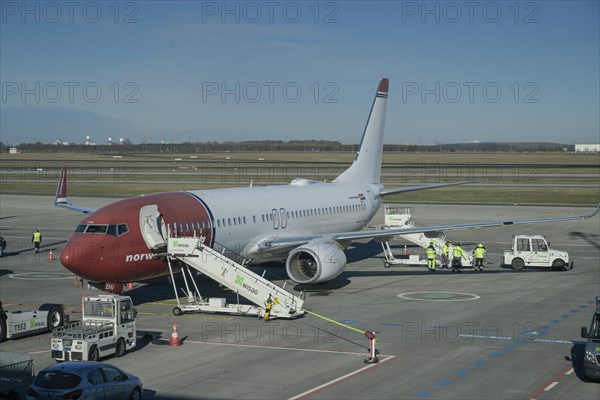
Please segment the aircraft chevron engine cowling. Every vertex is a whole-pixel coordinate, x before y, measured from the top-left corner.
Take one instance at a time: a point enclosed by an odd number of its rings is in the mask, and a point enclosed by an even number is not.
[[[298,283],[317,283],[331,280],[338,276],[345,268],[347,261],[343,248],[335,241],[324,239],[315,239],[297,248],[290,252],[286,261],[286,269],[289,277],[294,281]]]

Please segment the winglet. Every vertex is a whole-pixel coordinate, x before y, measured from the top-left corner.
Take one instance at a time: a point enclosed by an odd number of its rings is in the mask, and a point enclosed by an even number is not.
[[[80,212],[87,214],[91,213],[95,211],[95,209],[83,207],[76,206],[70,203],[69,202],[67,196],[67,170],[66,166],[63,166],[58,184],[57,185],[56,193],[54,202],[55,206],[64,208]]]
[[[60,177],[57,187],[55,198],[55,204],[56,206],[69,204],[67,198],[67,170],[66,166],[63,166]]]
[[[388,93],[389,83],[389,79],[387,78],[382,78],[380,81],[378,89],[378,93],[383,93],[387,94]]]
[[[592,217],[596,215],[600,210],[600,204],[599,202],[595,210],[591,213],[590,214],[581,216],[582,219],[587,219]]]

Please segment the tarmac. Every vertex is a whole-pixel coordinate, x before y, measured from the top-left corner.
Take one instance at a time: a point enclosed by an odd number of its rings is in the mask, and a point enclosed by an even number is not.
[[[383,268],[381,244],[371,241],[353,243],[347,251],[348,266],[334,282],[295,288],[306,292],[305,308],[325,318],[308,314],[293,320],[261,320],[251,317],[210,314],[173,315],[174,295],[166,278],[140,283],[128,293],[138,308],[138,336],[146,334],[169,341],[175,321],[183,344],[179,347],[139,341],[136,348],[123,357],[102,359],[142,378],[145,399],[531,399],[599,399],[600,384],[584,381],[582,371],[584,343],[579,334],[581,327],[590,325],[596,295],[600,295],[600,216],[587,220],[456,231],[449,238],[469,244],[482,242],[489,248],[483,273],[469,269],[458,275],[443,269],[431,274],[424,266]],[[0,234],[9,244],[0,262],[0,296],[6,310],[33,310],[43,303],[63,303],[72,321],[80,318],[82,295],[98,295],[99,291],[77,286],[73,276],[56,261],[70,234],[84,215],[53,207],[53,197],[0,195]],[[441,205],[415,205],[414,218],[425,225],[586,214],[594,208],[564,207]],[[533,267],[519,273],[501,265],[501,254],[515,234],[545,234],[552,247],[567,251],[575,261],[574,268],[563,272]],[[0,350],[21,352],[32,355],[36,372],[52,364],[49,334],[2,342]],[[235,297],[204,276],[197,277],[203,297],[227,297],[231,303]],[[376,331],[379,363],[367,364],[369,342],[360,331]],[[255,269],[280,285],[286,277],[282,265]],[[106,198],[72,198],[74,204],[97,208],[114,200]],[[35,227],[43,233],[42,252],[35,255],[30,238]],[[400,239],[390,242],[395,253],[402,254],[404,243]],[[383,224],[383,208],[371,223]],[[54,261],[47,260],[52,248]],[[409,246],[409,252],[420,251]]]

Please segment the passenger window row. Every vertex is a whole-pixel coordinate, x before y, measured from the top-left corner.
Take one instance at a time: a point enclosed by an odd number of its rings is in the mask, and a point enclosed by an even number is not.
[[[285,216],[289,219],[295,219],[328,215],[332,215],[357,211],[366,210],[366,205],[362,203],[358,204],[326,207],[291,211],[286,211]],[[247,218],[244,216],[238,217],[216,218],[216,226],[220,227],[248,225]],[[182,223],[174,224],[175,229],[179,232],[193,231],[195,230],[199,231],[210,228],[204,220],[200,222]],[[272,213],[266,213],[261,215],[262,222],[269,222],[273,221],[273,217]],[[255,214],[252,217],[252,223],[257,223],[257,218]],[[279,215],[275,218],[280,218]]]

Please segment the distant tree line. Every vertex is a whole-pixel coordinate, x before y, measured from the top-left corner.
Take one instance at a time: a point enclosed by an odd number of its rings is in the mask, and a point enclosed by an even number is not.
[[[22,143],[17,146],[22,152],[55,152],[114,153],[194,153],[217,152],[280,152],[284,151],[295,152],[354,152],[358,150],[359,144],[343,144],[338,141],[316,140],[294,140],[290,141],[270,140],[262,141],[216,142],[194,143],[190,142],[178,143],[148,143],[134,144],[126,140],[124,144],[101,145],[97,144],[90,145],[78,144],[63,145],[59,144],[33,143]],[[425,145],[403,144],[384,144],[384,151],[397,152],[529,152],[555,152],[574,151],[574,145],[555,143],[496,143],[464,143]],[[0,151],[7,152],[9,147],[0,141]]]

